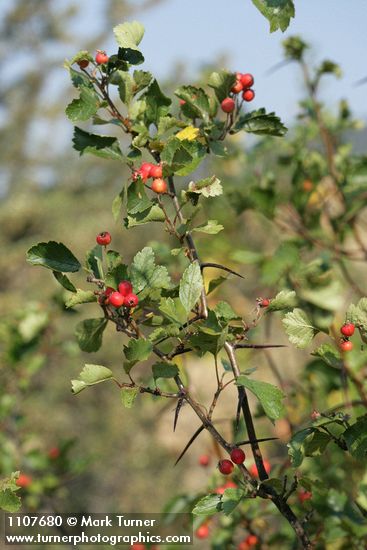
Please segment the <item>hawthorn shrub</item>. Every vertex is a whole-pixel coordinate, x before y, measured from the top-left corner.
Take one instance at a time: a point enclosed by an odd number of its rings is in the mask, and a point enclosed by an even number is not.
[[[112,381],[125,407],[131,408],[145,393],[175,403],[173,430],[185,405],[193,410],[201,424],[184,448],[180,460],[205,429],[213,439],[219,460],[218,470],[209,477],[207,489],[194,495],[175,495],[165,509],[173,514],[192,510],[197,539],[209,538],[212,548],[361,548],[366,536],[367,501],[365,467],[367,444],[367,396],[364,382],[367,300],[350,270],[350,262],[364,262],[367,252],[360,229],[360,218],[365,211],[366,159],[355,155],[339,138],[355,125],[345,102],[335,118],[325,114],[317,94],[320,81],[325,74],[339,74],[338,66],[327,60],[311,71],[304,59],[307,45],[296,36],[285,41],[285,58],[300,64],[309,96],[302,103],[301,122],[287,141],[281,141],[287,130],[279,118],[265,109],[248,110],[254,76],[224,71],[213,72],[201,86],[187,85],[177,88],[174,100],[166,96],[151,73],[130,68],[145,61],[139,46],[145,32],[141,24],[136,22],[119,24],[114,30],[118,47],[117,54],[80,52],[65,64],[78,95],[65,110],[70,121],[110,128],[109,136],[75,126],[73,144],[81,156],[88,153],[129,166],[131,175],[112,204],[113,217],[119,222],[122,210],[125,239],[132,229],[146,224],[160,224],[170,248],[161,266],[152,247],[147,245],[128,262],[113,247],[113,233],[102,227],[94,247],[86,253],[87,286],[77,289],[69,276],[83,267],[68,247],[55,241],[38,243],[27,252],[27,262],[50,269],[57,282],[70,293],[65,307],[94,303],[95,315],[78,323],[75,336],[82,351],[93,353],[101,349],[105,327],[111,323],[124,339],[122,371],[88,363],[71,385],[74,395],[97,383]],[[291,344],[312,354],[301,373],[291,380],[287,371],[275,363],[269,350],[283,345],[259,340],[257,328],[279,317]],[[270,223],[270,235],[278,235],[279,247],[271,253],[237,249],[234,216],[228,215],[230,205],[238,215],[250,209]],[[235,304],[216,298],[228,277],[235,286],[247,284],[232,265],[234,261],[258,266],[265,293],[254,300],[252,311],[242,313]],[[181,360],[186,355],[200,358],[209,354],[212,364],[216,390],[210,403],[199,403],[189,377],[190,365]],[[212,236],[202,244],[211,257],[224,226],[206,213],[217,212],[231,227],[230,266],[199,258],[196,238],[202,234]],[[273,442],[281,459],[273,463],[262,454],[262,443],[274,437],[258,438],[256,424],[259,417],[286,424],[288,443]],[[232,437],[225,437],[215,414],[217,403],[231,386],[237,387],[237,403],[233,404]],[[265,353],[277,385],[260,379],[249,363],[248,352]],[[232,138],[244,132],[266,137],[244,156],[241,138]],[[234,161],[247,167],[238,178],[226,174],[226,166]],[[206,173],[208,156],[214,157],[215,174]],[[208,268],[217,269],[221,276],[207,280]],[[136,365],[146,361],[145,374],[136,374]],[[208,468],[210,460],[202,457],[199,463]],[[256,400],[257,409],[249,403],[249,393]],[[283,361],[286,365],[289,352],[285,348]]]

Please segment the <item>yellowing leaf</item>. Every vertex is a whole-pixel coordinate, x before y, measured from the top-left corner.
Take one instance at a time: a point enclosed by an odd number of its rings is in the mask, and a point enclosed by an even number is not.
[[[175,137],[182,141],[183,140],[193,141],[194,140],[198,137],[200,133],[199,129],[192,126],[189,126],[177,133]]]

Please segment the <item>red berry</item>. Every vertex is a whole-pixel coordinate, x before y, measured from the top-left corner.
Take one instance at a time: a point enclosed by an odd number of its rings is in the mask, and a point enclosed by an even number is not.
[[[105,231],[98,234],[96,238],[96,242],[100,245],[106,246],[110,244],[112,239],[110,233]]]
[[[250,547],[255,545],[258,544],[258,537],[255,535],[251,534],[246,537],[245,541]]]
[[[139,299],[137,295],[133,293],[131,293],[123,297],[123,305],[126,307],[132,308],[137,306],[139,302]]]
[[[112,306],[117,307],[121,307],[124,303],[124,297],[120,292],[114,291],[109,297],[109,302]]]
[[[160,165],[153,166],[155,165],[153,165],[150,171],[150,177],[155,178],[162,178],[163,173],[162,166]]]
[[[210,459],[209,455],[203,454],[204,455],[200,455],[199,459],[199,463],[201,466],[205,466],[205,467],[209,465],[210,463]]]
[[[223,486],[224,489],[233,488],[237,488],[236,482],[235,484],[233,481],[227,481]]]
[[[305,179],[303,182],[302,186],[304,191],[309,193],[310,192],[312,191],[314,186],[313,182],[309,179]]]
[[[243,86],[241,81],[239,80],[237,80],[235,84],[232,86],[231,91],[232,93],[236,94],[240,93],[243,89]]]
[[[155,192],[159,194],[163,194],[167,192],[168,188],[166,181],[160,178],[156,178],[158,179],[154,179],[151,186],[151,189]]]
[[[143,179],[146,178],[152,177],[151,175],[151,171],[154,166],[152,163],[144,162],[140,167],[140,171],[143,175]]]
[[[303,503],[303,502],[311,499],[312,497],[312,493],[308,491],[302,491],[302,492],[298,494],[298,498],[301,503]]]
[[[349,322],[347,322],[341,327],[340,331],[344,336],[349,337],[353,335],[355,331],[355,326],[353,323]]]
[[[109,58],[106,53],[106,52],[101,50],[97,50],[97,53],[95,57],[95,60],[98,65],[104,64],[108,62]]]
[[[344,352],[348,352],[352,350],[353,348],[353,344],[351,341],[347,340],[341,340],[339,345],[340,349]]]
[[[228,475],[232,473],[234,468],[234,465],[231,460],[226,459],[222,459],[224,460],[219,461],[218,466],[220,472],[224,475]]]
[[[23,488],[27,488],[32,482],[32,479],[30,475],[24,474],[21,473],[16,481],[16,485],[19,487]]]
[[[116,290],[111,287],[107,287],[103,293],[99,296],[98,300],[100,304],[105,305],[109,304],[109,296]]]
[[[311,414],[310,416],[313,421],[314,421],[320,418],[321,416],[321,415],[318,411],[314,410]]]
[[[205,539],[209,537],[209,526],[206,524],[202,524],[195,532],[195,536],[200,539]]]
[[[49,458],[53,460],[57,459],[60,455],[60,449],[57,447],[53,447],[49,450],[48,454]]]
[[[242,97],[246,102],[250,102],[254,99],[255,95],[255,92],[251,89],[247,89],[243,92]]]
[[[253,477],[258,476],[258,470],[256,464],[254,464],[249,468],[250,473]],[[263,459],[264,468],[267,474],[269,474],[271,470],[271,466],[270,462],[266,459]]]
[[[235,107],[235,102],[232,98],[228,97],[221,102],[221,106],[222,110],[226,113],[232,113]]]
[[[86,59],[82,59],[78,61],[77,62],[77,63],[81,69],[82,69],[86,68],[89,64],[89,61]]]
[[[139,169],[133,172],[132,178],[135,182],[139,177],[145,183],[149,176],[147,172],[148,171],[146,171]]]
[[[243,86],[243,88],[251,88],[251,87],[254,83],[254,79],[253,75],[249,73],[246,73],[241,75],[241,82]]]
[[[181,106],[186,104],[186,101],[182,99],[181,100],[180,98],[179,103]]]
[[[243,450],[239,448],[235,448],[231,451],[230,455],[231,459],[234,464],[242,464],[245,460],[245,454]]]
[[[124,297],[132,293],[133,289],[132,285],[129,281],[125,280],[123,281],[121,281],[118,286],[118,290],[123,297],[124,295]]]
[[[269,306],[270,304],[270,300],[266,298],[265,299],[261,299],[259,302],[259,306],[263,308],[265,308]]]

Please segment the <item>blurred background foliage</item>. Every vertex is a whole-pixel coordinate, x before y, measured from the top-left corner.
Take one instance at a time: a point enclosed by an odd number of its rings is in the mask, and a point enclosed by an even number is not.
[[[83,16],[76,2],[16,0],[0,21],[0,76],[2,83],[0,99],[0,179],[1,269],[0,292],[2,315],[0,323],[1,366],[0,414],[2,428],[1,477],[17,469],[30,475],[33,481],[25,493],[24,507],[31,509],[110,511],[160,511],[175,486],[177,493],[205,488],[208,472],[196,466],[199,454],[206,451],[216,457],[218,452],[205,434],[176,468],[173,462],[191,434],[194,419],[189,411],[182,413],[178,429],[173,435],[171,405],[143,396],[132,412],[122,408],[118,395],[107,385],[73,398],[69,382],[91,358],[79,350],[73,336],[75,323],[89,313],[63,309],[63,291],[51,278],[25,264],[25,251],[36,241],[60,240],[69,245],[79,258],[94,245],[95,234],[106,229],[112,233],[114,245],[128,260],[147,243],[152,244],[162,264],[170,257],[170,248],[153,226],[138,228],[128,233],[112,223],[111,204],[128,174],[119,164],[89,156],[78,158],[70,143],[71,128],[63,112],[72,95],[67,76],[60,76],[61,61],[80,49],[93,50],[104,44],[114,24],[158,4],[160,0],[141,2],[106,0],[105,18],[98,21],[93,37],[72,31]],[[258,296],[272,296],[283,287],[302,288],[300,298],[310,305],[318,327],[343,323],[346,305],[367,291],[362,264],[338,257],[325,247],[311,249],[302,238],[297,210],[313,221],[312,238],[331,240],[349,221],[338,216],[327,219],[320,215],[320,205],[328,194],[327,163],[319,136],[319,128],[310,115],[314,109],[308,97],[301,102],[299,118],[293,122],[289,136],[283,139],[232,138],[227,159],[216,157],[200,166],[200,176],[215,173],[224,183],[226,201],[211,202],[209,218],[216,219],[227,229],[218,235],[202,237],[199,248],[202,259],[222,263],[245,274],[245,281],[231,277],[220,289],[237,310],[251,321]],[[308,353],[289,348],[285,364],[283,351],[253,355],[243,351],[243,365],[257,366],[260,377],[272,381],[276,362],[288,387],[303,369],[314,395],[289,399],[288,412],[296,425],[310,415],[310,402],[317,402],[318,383],[312,386],[313,373],[321,368],[317,360],[310,364]],[[365,151],[366,136],[344,102],[324,116],[337,142],[336,163],[340,171],[355,162],[355,177],[348,180],[350,196],[366,187],[367,162],[353,159],[354,151]],[[122,343],[109,328],[101,351],[92,360],[118,370],[122,357]],[[206,358],[190,366],[190,377],[203,401],[214,389],[214,381],[203,382],[204,370],[212,367]],[[251,332],[252,340],[287,343],[278,321],[265,323]],[[324,370],[321,384],[326,408],[341,402],[341,383]],[[356,232],[345,231],[345,247],[353,249],[359,239],[366,248],[365,210],[361,210],[355,222]],[[283,444],[266,444],[265,452],[274,465],[283,463],[286,452]],[[231,389],[218,409],[219,417],[233,416],[236,391]],[[168,96],[186,78],[181,65],[163,85]],[[283,441],[289,438],[289,422],[280,420],[274,431]],[[329,477],[339,482],[343,475],[336,464]],[[266,420],[259,430],[260,438],[270,434]],[[56,445],[62,452],[55,460],[50,452]],[[202,81],[213,67],[206,67],[197,79]],[[334,198],[331,208],[341,208]],[[209,278],[218,277],[218,273],[209,271]],[[84,281],[81,274],[77,285],[83,287]]]

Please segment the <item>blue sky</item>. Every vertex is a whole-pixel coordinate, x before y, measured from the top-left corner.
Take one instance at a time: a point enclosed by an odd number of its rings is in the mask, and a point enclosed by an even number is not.
[[[295,66],[289,66],[269,76],[264,73],[282,59],[281,41],[289,35],[298,34],[311,43],[310,60],[316,61],[326,57],[340,63],[343,70],[343,78],[339,80],[327,76],[323,88],[323,97],[329,102],[335,102],[341,98],[347,98],[356,114],[367,118],[366,96],[367,86],[354,87],[354,83],[367,74],[367,64],[364,57],[367,53],[367,0],[295,0],[296,16],[287,32],[269,33],[268,24],[249,0],[167,0],[159,6],[139,14],[139,20],[147,27],[142,46],[146,59],[145,66],[159,76],[167,76],[177,61],[184,61],[190,73],[194,74],[204,63],[209,63],[226,53],[229,69],[252,72],[256,79],[256,98],[253,103],[254,107],[266,106],[267,110],[274,110],[288,122],[296,112],[301,86],[300,76]]]

